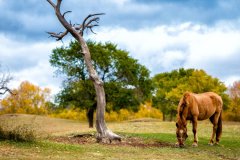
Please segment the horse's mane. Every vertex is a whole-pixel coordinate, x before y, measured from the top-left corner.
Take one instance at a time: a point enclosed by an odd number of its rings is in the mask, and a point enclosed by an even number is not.
[[[186,117],[184,117],[185,109],[187,109],[187,104],[190,102],[188,101],[187,100],[189,96],[190,98],[191,94],[190,92],[185,92],[183,96],[180,101],[180,102],[178,106],[178,112],[177,121],[182,124],[183,124],[187,123],[185,121]]]

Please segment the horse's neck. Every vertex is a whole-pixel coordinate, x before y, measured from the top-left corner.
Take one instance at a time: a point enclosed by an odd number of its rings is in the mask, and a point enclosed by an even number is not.
[[[180,115],[181,119],[187,120],[189,107],[184,107],[182,110],[181,114]]]

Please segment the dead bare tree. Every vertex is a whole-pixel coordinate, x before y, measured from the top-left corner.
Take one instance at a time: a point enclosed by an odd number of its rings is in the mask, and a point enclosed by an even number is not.
[[[47,0],[52,7],[54,8],[55,12],[56,15],[61,24],[63,25],[66,30],[63,32],[57,33],[51,32],[47,32],[50,36],[56,38],[57,41],[61,40],[69,33],[80,43],[82,51],[80,54],[82,54],[84,58],[89,74],[90,79],[92,80],[95,88],[97,100],[96,122],[97,137],[97,142],[105,142],[109,141],[111,143],[112,140],[116,140],[121,141],[121,137],[113,132],[107,128],[104,117],[106,104],[105,93],[103,85],[103,82],[99,77],[96,71],[93,66],[89,49],[83,37],[84,32],[89,29],[90,31],[94,33],[93,28],[97,26],[100,18],[98,16],[105,14],[103,13],[91,14],[86,17],[81,24],[72,24],[65,19],[66,14],[71,12],[72,11],[67,11],[62,14],[60,10],[60,8],[62,0],[57,0],[56,4],[51,1],[53,0]]]
[[[5,73],[0,70],[0,95],[3,95],[8,92],[11,94],[14,94],[11,89],[7,87],[8,83],[12,80],[12,76],[11,78],[10,74]],[[1,69],[1,64],[0,67]]]
[[[4,76],[3,74],[0,78],[0,95],[2,95],[8,92],[11,93],[13,92],[7,87],[7,85],[12,78],[4,74]]]

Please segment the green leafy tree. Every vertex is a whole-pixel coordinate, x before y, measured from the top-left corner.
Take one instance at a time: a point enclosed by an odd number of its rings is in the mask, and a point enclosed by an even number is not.
[[[152,85],[151,79],[149,77],[149,72],[147,68],[139,64],[138,61],[130,57],[126,51],[117,48],[117,46],[109,42],[103,44],[90,41],[88,41],[87,44],[92,55],[93,64],[98,74],[104,83],[105,93],[106,91],[107,111],[113,110],[116,111],[125,108],[137,111],[140,103],[151,97]],[[96,107],[95,92],[92,84],[87,73],[87,69],[82,56],[78,53],[82,51],[78,42],[71,42],[69,47],[62,47],[54,49],[50,59],[51,65],[57,68],[57,73],[66,75],[67,77],[64,83],[62,91],[58,94],[57,99],[61,106],[64,107],[72,105],[86,109],[88,109],[90,113]]]
[[[176,114],[176,109],[180,99],[182,96],[184,92],[188,91],[196,93],[210,92],[209,91],[215,92],[222,96],[224,103],[224,109],[226,109],[228,105],[229,101],[228,96],[225,92],[227,88],[226,89],[225,85],[216,78],[214,78],[206,73],[204,70],[186,69],[181,68],[178,70],[174,70],[171,72],[158,74],[153,77],[153,81],[155,89],[154,94],[153,100],[153,104],[160,109],[163,113],[163,119],[165,120],[168,116],[171,121]]]

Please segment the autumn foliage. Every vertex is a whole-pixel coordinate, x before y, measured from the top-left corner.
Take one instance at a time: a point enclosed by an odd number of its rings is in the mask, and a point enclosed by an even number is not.
[[[111,110],[111,111],[105,113],[105,120],[108,121],[123,121],[136,119],[145,118],[151,118],[162,119],[163,117],[162,113],[161,111],[157,109],[152,107],[152,103],[150,102],[145,102],[145,103],[140,105],[139,108],[140,109],[136,112],[134,112],[130,110],[124,109],[120,109],[119,111],[115,111]],[[71,119],[85,121],[87,120],[86,114],[86,110],[82,110],[78,108],[67,108],[69,109],[64,109],[58,112],[55,112],[49,115],[52,117],[58,118]]]
[[[47,106],[50,96],[50,89],[46,88],[43,89],[27,81],[23,81],[20,85],[18,89],[13,89],[14,94],[10,94],[5,98],[1,101],[1,111],[0,113],[4,114],[7,113],[15,113],[34,114],[47,114],[48,112],[48,106]]]

